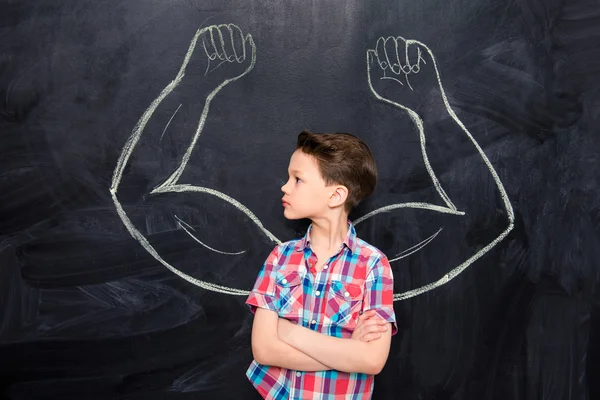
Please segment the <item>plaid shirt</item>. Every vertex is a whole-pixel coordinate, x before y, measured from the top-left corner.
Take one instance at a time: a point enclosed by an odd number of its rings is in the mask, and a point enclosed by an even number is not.
[[[317,259],[310,246],[311,224],[304,238],[286,242],[274,248],[261,269],[253,289],[246,301],[253,313],[259,307],[277,312],[280,317],[323,334],[340,338],[350,338],[356,326],[359,312],[375,309],[379,316],[392,323],[392,335],[397,332],[393,303],[393,275],[387,258],[381,251],[358,238],[353,226],[349,221],[349,232],[338,253],[329,259],[319,273],[314,270]],[[273,366],[260,365],[254,359],[247,371],[247,377],[265,399],[370,399],[373,389],[374,376],[361,373],[347,373],[334,370],[313,372],[295,371]]]

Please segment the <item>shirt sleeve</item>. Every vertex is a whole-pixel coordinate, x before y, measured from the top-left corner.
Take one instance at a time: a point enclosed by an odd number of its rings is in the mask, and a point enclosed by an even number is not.
[[[374,309],[379,316],[392,324],[392,336],[398,332],[395,314],[393,306],[393,274],[387,257],[381,256],[377,261],[367,276],[365,283],[365,289],[363,301],[363,312]]]
[[[250,311],[254,314],[257,307],[263,308],[268,310],[277,311],[275,288],[275,276],[277,263],[280,255],[279,246],[276,246],[267,258],[260,271],[256,280],[253,288],[245,303],[250,307]]]

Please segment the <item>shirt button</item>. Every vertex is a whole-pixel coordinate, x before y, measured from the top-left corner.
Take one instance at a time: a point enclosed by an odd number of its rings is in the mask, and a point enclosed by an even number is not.
[[[323,269],[327,269],[328,267],[328,266],[326,263],[323,268]]]
[[[301,377],[301,372],[297,372],[296,375],[297,377]]]
[[[349,295],[349,292],[345,292],[344,295],[346,297],[350,296]]]
[[[318,297],[319,295],[320,297],[320,291],[316,291],[315,295]]]
[[[314,324],[312,325],[316,324],[316,320],[313,319],[311,322],[311,324]]]
[[[283,284],[287,284],[287,280],[285,279],[283,279],[282,282]]]

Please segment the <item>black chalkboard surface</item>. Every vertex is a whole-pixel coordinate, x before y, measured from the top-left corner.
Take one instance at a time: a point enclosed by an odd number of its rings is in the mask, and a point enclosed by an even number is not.
[[[259,396],[243,374],[252,358],[250,343],[251,314],[243,303],[266,256],[277,243],[303,235],[308,223],[286,221],[280,208],[281,188],[297,134],[305,129],[315,132],[350,132],[366,140],[376,156],[380,178],[376,192],[350,214],[360,237],[384,251],[392,262],[399,334],[394,337],[386,369],[376,377],[374,399],[600,399],[600,300],[597,288],[600,260],[599,138],[600,108],[600,4],[593,0],[445,1],[291,1],[59,2],[26,0],[1,2],[0,81],[0,399],[253,399]]]

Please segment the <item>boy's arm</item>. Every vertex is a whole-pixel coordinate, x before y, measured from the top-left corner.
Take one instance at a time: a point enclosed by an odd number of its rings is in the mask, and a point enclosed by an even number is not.
[[[352,339],[339,338],[328,336],[301,326],[296,325],[286,320],[280,320],[278,332],[281,340],[321,363],[329,365],[334,369],[345,372],[351,373],[355,372],[376,375],[383,369],[388,357],[392,334],[392,326],[388,322],[388,329],[382,333],[379,339],[369,342]]]
[[[385,256],[381,255],[375,258],[365,281],[365,289],[363,299],[363,311],[373,310],[377,315],[388,322],[388,330],[382,333],[380,340],[365,342],[359,340],[330,337],[300,326],[295,325],[286,321],[280,321],[278,333],[280,339],[320,362],[330,366],[335,369],[346,372],[360,372],[370,374],[378,374],[384,366],[388,356],[391,342],[391,336],[397,332],[397,328],[393,306],[393,276],[389,262]]]
[[[255,360],[260,364],[301,371],[319,371],[333,369],[316,360],[312,357],[293,347],[279,339],[278,334],[278,324],[280,320],[295,325],[289,321],[280,318],[276,312],[267,309],[257,308],[255,314],[252,330],[252,351]]]
[[[278,339],[277,329],[279,320],[275,286],[277,266],[281,255],[280,249],[277,245],[268,257],[260,270],[252,291],[246,301],[252,311],[255,315],[253,323],[251,339],[254,359],[260,364],[302,371],[318,371],[332,369]]]

